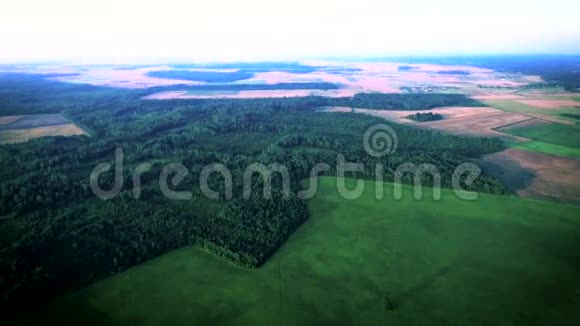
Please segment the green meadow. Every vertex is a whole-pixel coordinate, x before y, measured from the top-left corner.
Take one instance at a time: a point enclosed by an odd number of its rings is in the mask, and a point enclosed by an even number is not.
[[[576,149],[580,149],[580,126],[576,125],[567,125],[552,123],[552,124],[518,127],[501,129],[502,132],[550,144]]]
[[[529,141],[531,142],[517,143],[510,144],[510,147],[524,150],[532,152],[537,152],[562,157],[580,159],[580,148],[572,148],[564,146],[556,145],[538,141]]]
[[[430,189],[425,191],[423,200],[413,200],[411,188],[405,187],[402,200],[394,200],[392,184],[379,184],[385,191],[384,199],[376,200],[374,182],[364,182],[365,191],[360,199],[344,200],[336,190],[336,178],[319,178],[319,188],[315,197],[309,201],[310,218],[265,265],[255,270],[241,269],[195,247],[184,248],[159,257],[57,299],[37,309],[23,313],[13,322],[82,325],[298,325],[310,324],[333,325],[365,325],[512,324],[575,324],[580,322],[577,310],[580,305],[580,220],[579,207],[512,197],[481,195],[474,201],[461,200],[450,190],[443,191],[441,200],[433,200]],[[356,180],[347,180],[349,188],[354,187]]]
[[[491,107],[510,112],[526,114],[526,113],[535,114],[546,114],[561,117],[561,114],[572,114],[577,113],[578,109],[571,107],[566,107],[551,109],[540,108],[515,101],[516,100],[487,100],[482,102]]]

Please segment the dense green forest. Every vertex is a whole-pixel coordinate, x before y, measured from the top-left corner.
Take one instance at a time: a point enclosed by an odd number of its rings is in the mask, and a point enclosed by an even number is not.
[[[23,75],[1,75],[0,80],[0,115],[62,112],[69,118],[91,132],[91,136],[51,137],[32,140],[25,143],[0,146],[0,217],[0,286],[2,307],[8,309],[40,301],[66,290],[109,275],[182,246],[194,244],[241,266],[252,268],[262,265],[309,216],[304,201],[297,196],[302,181],[316,163],[326,163],[332,168],[322,174],[335,175],[338,155],[343,155],[346,161],[362,163],[365,170],[348,175],[374,179],[377,162],[385,166],[385,180],[393,180],[395,169],[403,163],[429,163],[437,166],[442,176],[442,186],[451,187],[451,174],[458,165],[478,156],[503,149],[502,142],[489,138],[465,138],[389,123],[380,118],[352,113],[322,113],[316,108],[326,105],[345,105],[386,109],[420,107],[426,109],[443,105],[477,105],[464,97],[446,94],[361,94],[352,98],[328,99],[318,97],[239,100],[140,100],[152,90],[129,90],[61,83]],[[89,176],[96,164],[113,161],[116,148],[121,148],[124,154],[123,187],[119,196],[105,201],[96,197],[90,190]],[[388,123],[397,132],[399,143],[396,154],[378,158],[368,156],[362,145],[363,134],[370,126]],[[272,198],[260,196],[265,182],[257,174],[252,177],[250,198],[243,198],[243,173],[253,163],[284,165],[289,172],[291,183],[287,193],[280,173],[272,174]],[[189,200],[168,200],[159,188],[159,177],[167,163],[180,163],[189,170],[184,179],[170,189],[191,192]],[[220,193],[219,198],[209,199],[200,190],[199,179],[204,167],[214,163],[224,164],[231,172],[233,183],[232,199],[228,198],[223,176],[216,172],[209,177],[209,187]],[[498,180],[482,174],[472,185],[463,185],[467,189],[502,195],[506,190]],[[142,174],[140,194],[133,193],[133,178],[137,165],[148,162],[151,168]],[[105,189],[111,189],[115,179],[112,171],[108,171],[97,181]],[[413,183],[413,174],[405,174],[402,182]],[[424,181],[431,185],[432,177],[426,174]]]
[[[472,107],[476,107],[485,106],[485,104],[461,94],[414,93],[405,94],[360,93],[351,98],[327,98],[328,105],[337,106],[345,106],[363,108],[390,110],[427,110],[439,107],[451,107],[455,106]]]
[[[327,68],[317,66],[305,65],[298,62],[293,62],[246,62],[224,63],[190,64],[192,63],[178,63],[170,64],[171,67],[175,69],[238,69],[247,72],[256,73],[260,72],[277,71],[292,73],[310,73],[320,69]]]
[[[224,84],[202,85],[178,85],[154,87],[148,89],[152,91],[164,91],[168,90],[175,91],[232,91],[255,90],[280,90],[303,89],[322,90],[339,89],[341,85],[325,82],[303,82],[299,83],[286,83],[264,84]]]
[[[469,71],[457,70],[445,70],[441,71],[438,71],[437,74],[448,75],[470,75],[470,73]]]
[[[559,115],[572,119],[579,120],[580,120],[580,114],[563,113]]]
[[[241,71],[226,72],[208,71],[177,70],[161,70],[159,71],[151,71],[145,74],[150,77],[194,81],[213,83],[226,83],[253,78],[254,74],[249,72]]]
[[[415,69],[415,67],[407,65],[402,65],[398,67],[398,71],[409,71]]]

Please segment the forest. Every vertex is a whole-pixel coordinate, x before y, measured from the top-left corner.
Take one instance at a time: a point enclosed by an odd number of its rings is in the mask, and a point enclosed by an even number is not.
[[[324,162],[334,168],[339,154],[348,162],[363,163],[365,170],[348,175],[363,178],[374,178],[376,163],[383,164],[386,172],[385,181],[394,180],[393,171],[402,163],[429,163],[438,166],[444,187],[451,187],[451,174],[458,165],[482,155],[503,149],[503,142],[490,138],[465,138],[389,123],[380,118],[352,113],[323,113],[316,109],[325,105],[345,105],[383,109],[420,108],[479,104],[459,95],[445,94],[360,94],[352,98],[327,99],[318,97],[234,100],[141,100],[142,96],[150,94],[153,90],[128,90],[60,83],[31,76],[9,74],[0,76],[0,115],[48,113],[60,112],[90,132],[91,136],[55,137],[40,138],[23,143],[0,146],[0,217],[0,290],[3,309],[15,309],[42,301],[68,290],[107,276],[180,247],[194,244],[245,268],[256,268],[265,263],[297,228],[309,218],[306,203],[296,195],[315,164]],[[121,193],[113,199],[101,200],[90,191],[89,176],[96,164],[113,161],[116,148],[122,148],[124,155]],[[246,168],[252,163],[282,164],[288,169],[291,181],[289,195],[285,196],[282,177],[277,173],[272,174],[272,198],[264,198],[261,194],[265,181],[256,174],[251,183],[252,195],[247,199],[242,196],[242,176]],[[396,154],[378,158],[368,156],[362,145],[362,136],[369,127],[379,123],[390,124],[400,140]],[[168,200],[159,189],[159,177],[167,163],[181,163],[189,172],[180,183],[172,186],[173,190],[189,190],[192,194],[190,201]],[[203,195],[198,180],[205,165],[222,163],[231,171],[233,183],[232,199],[227,199],[223,177],[216,173],[209,176],[209,186],[221,195],[213,200]],[[483,173],[472,185],[463,185],[466,189],[495,194],[507,194],[507,189],[496,179]],[[135,195],[132,185],[135,168],[141,163],[149,163],[151,168],[142,174],[141,194]],[[103,189],[111,189],[116,177],[108,170],[98,181]],[[413,174],[403,177],[403,183],[413,183]],[[323,175],[336,175],[336,169],[332,168]],[[424,182],[431,183],[433,179],[427,174]]]
[[[458,70],[445,70],[441,71],[438,71],[437,74],[448,75],[468,75],[472,74],[468,71]]]
[[[241,71],[228,72],[206,71],[178,70],[160,70],[158,71],[151,71],[145,74],[150,77],[181,80],[194,81],[212,83],[225,83],[252,78],[254,74],[249,72]]]
[[[427,113],[418,112],[418,113],[407,116],[406,118],[416,121],[421,122],[435,121],[442,120],[444,116],[438,113],[426,112]]]
[[[339,89],[341,85],[325,82],[302,82],[298,83],[286,83],[264,84],[229,84],[197,85],[178,85],[154,87],[148,88],[152,91],[168,91],[166,90],[175,91],[233,91],[256,90],[286,90],[297,89],[320,90]]]
[[[169,65],[175,69],[240,69],[246,72],[256,73],[260,72],[277,71],[292,73],[310,73],[326,67],[324,67],[305,65],[298,62],[288,61],[290,62],[246,62],[226,63],[222,62],[218,63],[194,64],[188,63],[174,63]]]

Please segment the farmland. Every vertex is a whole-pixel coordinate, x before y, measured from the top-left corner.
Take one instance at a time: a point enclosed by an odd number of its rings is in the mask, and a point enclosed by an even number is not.
[[[20,315],[12,323],[50,322],[66,325],[157,325],[226,324],[237,325],[260,324],[332,324],[336,325],[417,324],[431,323],[488,324],[569,324],[575,322],[575,311],[579,303],[577,266],[579,257],[575,248],[580,232],[577,207],[525,199],[480,195],[477,201],[462,201],[446,189],[440,202],[433,201],[429,190],[421,201],[413,200],[411,188],[406,188],[402,201],[393,200],[393,184],[384,184],[385,199],[375,199],[374,182],[367,182],[363,196],[355,200],[345,200],[337,194],[335,178],[321,178],[318,194],[308,204],[311,217],[289,240],[270,261],[258,270],[246,270],[227,263],[194,247],[180,249],[55,300],[43,307]]]
[[[559,152],[548,155],[544,152],[545,148],[520,149],[517,147],[484,156],[478,163],[483,170],[499,178],[516,193],[521,196],[546,199],[577,204],[580,204],[580,187],[577,182],[580,177],[580,159],[565,157],[571,156],[571,152],[565,152],[566,155],[552,155]]]
[[[567,157],[571,158],[580,159],[580,149],[561,146],[543,142],[537,141],[531,141],[527,142],[519,143],[512,144],[512,147],[534,152],[543,153],[560,157]]]
[[[176,86],[184,85],[191,86],[255,85],[257,91],[261,85],[312,83],[327,83],[341,86],[337,89],[330,91],[326,88],[319,88],[318,95],[335,97],[348,96],[363,92],[400,93],[402,89],[423,92],[435,92],[448,89],[465,94],[480,86],[515,88],[537,82],[540,77],[509,73],[499,73],[490,69],[461,65],[452,66],[431,64],[411,64],[409,69],[398,69],[405,63],[381,62],[351,62],[307,60],[299,63],[290,62],[286,63],[224,64],[196,65],[174,64],[127,68],[110,66],[95,66],[91,67],[58,65],[42,67],[44,73],[56,75],[52,79],[66,82],[139,89],[158,87],[167,87],[162,92],[174,91]],[[281,88],[276,96],[308,96],[312,93]],[[195,98],[194,94],[173,93],[174,97],[169,97],[167,92],[163,96],[151,94],[150,99]],[[18,73],[38,72],[38,68],[14,66],[10,71]],[[242,96],[246,98],[272,97],[272,92],[252,92]],[[217,98],[228,97],[223,94],[217,94]],[[240,98],[233,94],[230,98]],[[448,73],[456,71],[463,73]]]
[[[482,323],[525,322],[539,318],[564,320],[570,312],[551,295],[564,285],[549,283],[552,278],[574,282],[570,272],[575,257],[565,255],[578,229],[572,217],[578,207],[538,201],[534,199],[580,204],[577,120],[576,96],[564,87],[544,84],[543,77],[468,65],[402,62],[314,62],[270,64],[114,66],[11,66],[8,73],[0,74],[0,140],[7,143],[0,146],[0,234],[5,235],[0,242],[0,288],[5,309],[35,311],[28,317],[50,320],[69,308],[87,315],[71,317],[71,323],[83,318],[95,323],[182,323],[186,321],[239,323],[279,321],[280,316],[292,316],[298,322],[355,322],[346,317],[363,308],[368,322],[417,322],[422,313],[443,323],[452,320],[478,321]],[[377,163],[385,167],[385,181],[394,181],[396,171],[403,163],[435,165],[441,175],[442,187],[450,190],[454,171],[462,163],[476,163],[483,172],[468,188],[481,194],[478,202],[461,202],[446,189],[444,201],[372,201],[367,195],[355,202],[339,201],[329,188],[340,154],[349,162],[361,162],[363,170],[346,174],[351,178],[374,179]],[[282,175],[272,178],[274,197],[268,199],[257,196],[265,181],[255,178],[251,180],[252,197],[242,199],[242,179],[246,166],[257,162],[264,165],[283,163],[290,173],[290,198],[281,199],[285,185]],[[119,148],[123,154],[123,186],[116,197],[105,202],[94,195],[88,176],[98,164],[115,162]],[[363,145],[364,135],[374,125],[389,125],[398,139],[396,154],[382,158],[372,157]],[[191,193],[188,202],[167,201],[158,181],[168,163],[182,164],[189,174],[173,189]],[[220,178],[210,178],[209,185],[221,193],[216,200],[205,197],[199,181],[205,166],[219,162],[233,174],[233,198],[228,198]],[[319,195],[309,202],[298,197],[299,185],[317,163],[330,164]],[[168,313],[140,317],[135,305],[143,292],[159,294],[145,299],[145,307],[161,304]],[[143,174],[138,195],[130,186],[138,166],[150,165],[151,169]],[[557,269],[534,269],[524,281],[516,277],[541,261],[559,264]],[[118,178],[109,170],[99,178],[99,186],[112,188]],[[338,278],[354,280],[341,285],[334,294],[323,294]],[[451,292],[460,293],[464,314],[453,308]],[[177,271],[160,282],[151,281],[169,268]],[[416,121],[417,115],[439,117],[432,121]],[[413,184],[413,174],[405,174],[402,183]],[[379,210],[394,218],[379,222]],[[187,309],[173,300],[195,302]],[[574,296],[572,287],[561,300]],[[364,217],[347,223],[349,215]],[[461,290],[478,294],[473,299]],[[499,287],[489,290],[486,281]],[[355,233],[366,240],[357,243]],[[545,289],[549,298],[538,296]],[[179,286],[181,297],[173,297]]]
[[[501,129],[501,131],[522,137],[557,145],[571,148],[580,149],[580,126],[574,125],[566,125],[554,123],[544,123],[540,124],[527,126],[520,126],[516,125]]]
[[[54,136],[62,136],[87,135],[87,133],[71,122],[60,114],[40,114],[36,115],[16,116],[8,116],[4,117],[4,123],[0,124],[0,144],[15,143],[24,142],[34,138]]]

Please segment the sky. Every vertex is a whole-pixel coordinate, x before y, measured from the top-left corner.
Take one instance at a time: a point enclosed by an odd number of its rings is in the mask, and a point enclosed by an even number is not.
[[[71,60],[93,62],[131,62],[155,60],[167,58],[184,60],[215,61],[289,59],[331,57],[461,54],[539,53],[580,54],[580,1],[574,0],[421,0],[390,1],[386,0],[225,0],[189,1],[167,0],[160,1],[106,0],[1,0],[0,5],[0,62],[19,62],[45,60]]]

